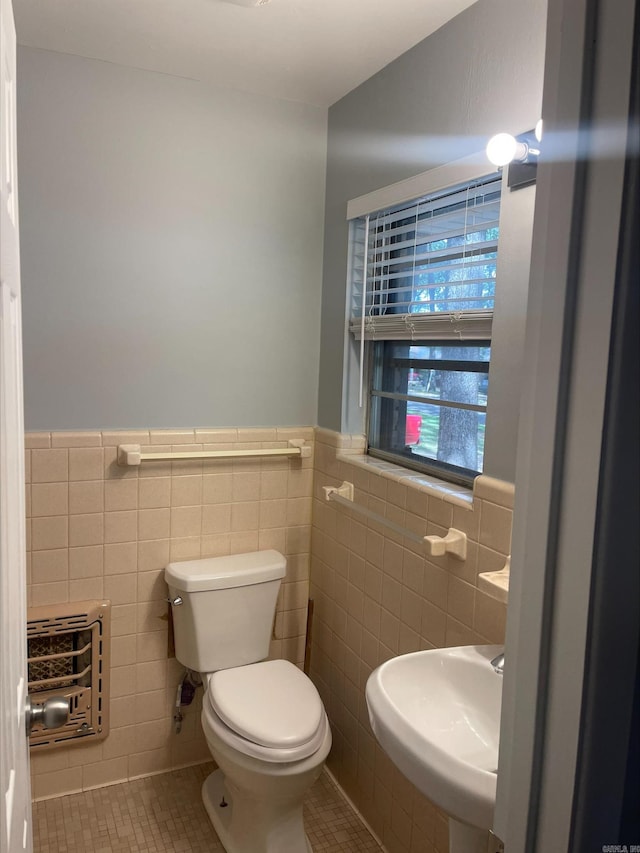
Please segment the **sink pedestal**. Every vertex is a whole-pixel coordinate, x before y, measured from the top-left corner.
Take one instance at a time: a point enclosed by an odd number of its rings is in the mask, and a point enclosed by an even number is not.
[[[384,662],[372,672],[367,681],[366,698],[372,729],[378,742],[398,768],[420,792],[449,816],[450,838],[450,853],[488,853],[488,829],[492,826],[496,795],[502,680],[490,663],[504,650],[498,646],[464,646],[455,648],[434,649],[400,655]]]
[[[487,830],[483,830],[458,821],[450,817],[449,822],[449,853],[487,853],[488,839],[488,834]]]

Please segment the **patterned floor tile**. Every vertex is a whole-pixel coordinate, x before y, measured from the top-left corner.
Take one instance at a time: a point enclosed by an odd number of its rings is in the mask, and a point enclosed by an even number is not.
[[[225,853],[211,825],[200,797],[201,784],[214,767],[209,763],[135,781],[35,803],[33,807],[34,853]],[[304,806],[306,830],[315,853],[361,853],[365,851],[380,851],[380,847],[342,796],[327,774],[323,773],[306,797]]]

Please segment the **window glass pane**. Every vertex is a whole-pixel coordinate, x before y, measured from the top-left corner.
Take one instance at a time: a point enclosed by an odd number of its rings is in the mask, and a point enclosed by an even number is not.
[[[487,374],[461,371],[457,372],[442,370],[427,369],[419,370],[412,369],[409,373],[408,390],[409,395],[441,400],[486,406],[488,379]]]
[[[481,471],[483,466],[484,442],[486,413],[437,406],[409,401],[406,406],[405,448],[410,448],[411,454],[474,471]]]
[[[388,357],[389,366],[398,370],[408,369],[406,394],[434,399],[486,406],[488,378],[487,373],[490,351],[489,347],[445,346],[409,346],[407,351],[407,345],[387,344],[391,351]]]
[[[384,360],[400,363],[408,362],[405,366],[410,366],[418,369],[422,366],[420,362],[440,361],[445,362],[482,362],[488,367],[490,356],[490,346],[486,344],[482,345],[453,342],[445,342],[418,344],[413,344],[409,342],[388,342]]]
[[[371,396],[370,447],[391,454],[401,455],[403,464],[449,471],[469,480],[483,468],[484,442],[490,349],[485,341],[464,345],[452,342],[424,343],[381,342],[376,345]]]

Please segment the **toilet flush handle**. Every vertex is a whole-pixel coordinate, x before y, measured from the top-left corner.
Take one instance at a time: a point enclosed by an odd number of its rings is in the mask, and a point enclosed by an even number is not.
[[[178,596],[174,598],[168,598],[167,601],[173,606],[179,606],[183,604],[183,600],[182,597]]]

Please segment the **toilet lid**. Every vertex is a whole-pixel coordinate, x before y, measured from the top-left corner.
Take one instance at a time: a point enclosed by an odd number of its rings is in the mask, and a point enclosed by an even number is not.
[[[270,748],[294,748],[310,741],[317,732],[323,717],[323,706],[316,688],[303,672],[290,662],[282,660],[273,660],[214,672],[208,676],[208,699],[216,713],[231,729],[252,742]]]

